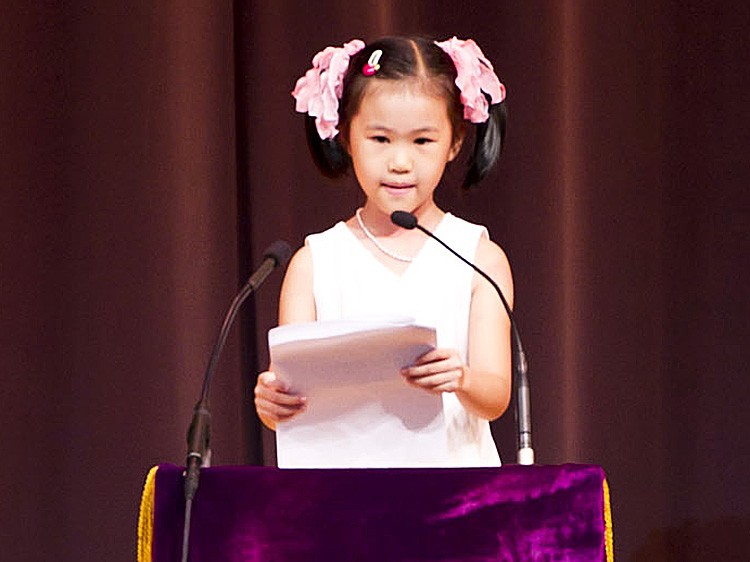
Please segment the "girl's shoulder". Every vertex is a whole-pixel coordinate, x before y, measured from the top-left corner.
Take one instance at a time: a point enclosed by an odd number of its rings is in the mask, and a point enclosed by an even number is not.
[[[505,270],[510,271],[509,261],[503,249],[486,235],[480,238],[477,246],[476,257],[477,266],[481,268],[490,268],[494,270],[501,271]]]
[[[480,229],[486,231],[486,227],[477,223],[473,223],[450,212],[445,212],[442,222],[454,228],[469,229]]]
[[[481,237],[477,246],[475,257],[475,264],[498,284],[511,307],[514,299],[514,287],[511,269],[509,261],[505,253],[501,247],[487,237]],[[475,283],[481,283],[479,277],[475,276]]]
[[[338,262],[352,254],[356,240],[347,223],[340,221],[323,231],[306,236],[303,248],[306,253],[306,258],[311,265],[315,262],[316,270],[321,271],[327,269],[335,269]]]
[[[464,245],[464,249],[470,248],[473,249],[477,243],[477,239],[484,238],[489,239],[488,230],[482,225],[470,222],[447,211],[441,221],[435,230],[436,235],[446,237],[453,244]]]
[[[305,246],[309,246],[311,244],[316,244],[323,243],[346,236],[347,232],[346,231],[350,229],[344,221],[339,221],[327,229],[316,233],[311,233],[305,237]]]
[[[448,228],[455,232],[463,232],[476,237],[474,257],[473,261],[475,265],[486,273],[502,286],[507,291],[512,290],[512,275],[509,261],[503,249],[496,243],[490,239],[489,232],[485,226],[471,222],[451,214],[447,213],[445,218]]]
[[[311,274],[312,270],[312,256],[310,248],[305,244],[294,253],[287,267],[287,277],[290,275],[294,275],[307,276]]]

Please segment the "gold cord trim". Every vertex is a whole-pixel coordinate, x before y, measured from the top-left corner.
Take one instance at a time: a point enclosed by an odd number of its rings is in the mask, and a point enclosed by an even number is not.
[[[607,562],[614,562],[614,549],[613,526],[610,498],[610,489],[606,477],[603,481],[604,516],[605,530],[605,549]]]
[[[154,466],[149,470],[144,486],[140,506],[138,525],[138,533],[137,558],[138,562],[152,562],[152,556],[153,533],[154,513],[155,487],[156,472],[159,466]]]

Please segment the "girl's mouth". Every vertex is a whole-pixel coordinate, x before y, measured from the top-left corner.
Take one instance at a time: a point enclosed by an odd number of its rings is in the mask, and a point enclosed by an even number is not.
[[[389,183],[380,184],[385,188],[389,190],[400,191],[406,190],[414,187],[414,184]]]

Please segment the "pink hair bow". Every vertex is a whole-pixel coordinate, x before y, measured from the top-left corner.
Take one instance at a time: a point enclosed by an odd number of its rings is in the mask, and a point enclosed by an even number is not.
[[[460,98],[464,108],[464,119],[468,120],[473,123],[481,123],[486,121],[489,116],[488,110],[489,104],[483,92],[490,96],[492,104],[500,103],[505,99],[506,91],[504,86],[495,73],[491,63],[472,39],[460,40],[455,37],[435,44],[451,57],[457,70],[457,76],[455,83],[461,93]]]
[[[321,139],[333,139],[339,132],[337,128],[339,120],[339,102],[343,89],[343,78],[348,68],[350,57],[362,50],[365,46],[364,42],[358,39],[354,39],[339,47],[329,46],[315,55],[312,61],[313,65],[302,77],[298,79],[292,94],[296,101],[296,111],[308,114],[316,119],[316,127]]]

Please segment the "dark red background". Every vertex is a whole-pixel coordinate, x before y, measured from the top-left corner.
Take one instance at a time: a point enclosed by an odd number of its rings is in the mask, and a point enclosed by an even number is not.
[[[182,462],[186,427],[221,319],[238,285],[270,242],[281,237],[297,247],[305,235],[351,213],[361,198],[352,182],[327,183],[314,172],[289,92],[315,52],[328,44],[392,33],[473,36],[488,54],[509,90],[509,145],[500,165],[478,192],[462,196],[453,185],[461,170],[452,170],[440,190],[441,203],[463,217],[485,224],[510,257],[516,280],[516,311],[530,361],[536,453],[540,463],[589,462],[604,466],[611,484],[618,561],[750,560],[750,416],[748,408],[748,242],[750,161],[747,107],[750,8],[739,3],[650,1],[408,2],[130,2],[125,4],[9,1],[0,10],[0,322],[2,465],[0,551],[6,560],[133,560],[139,492],[148,467],[161,461]],[[215,463],[262,462],[263,450],[247,391],[256,366],[266,362],[265,331],[274,324],[279,274],[263,288],[231,338],[212,390]],[[494,424],[504,458],[513,461],[512,414]]]

